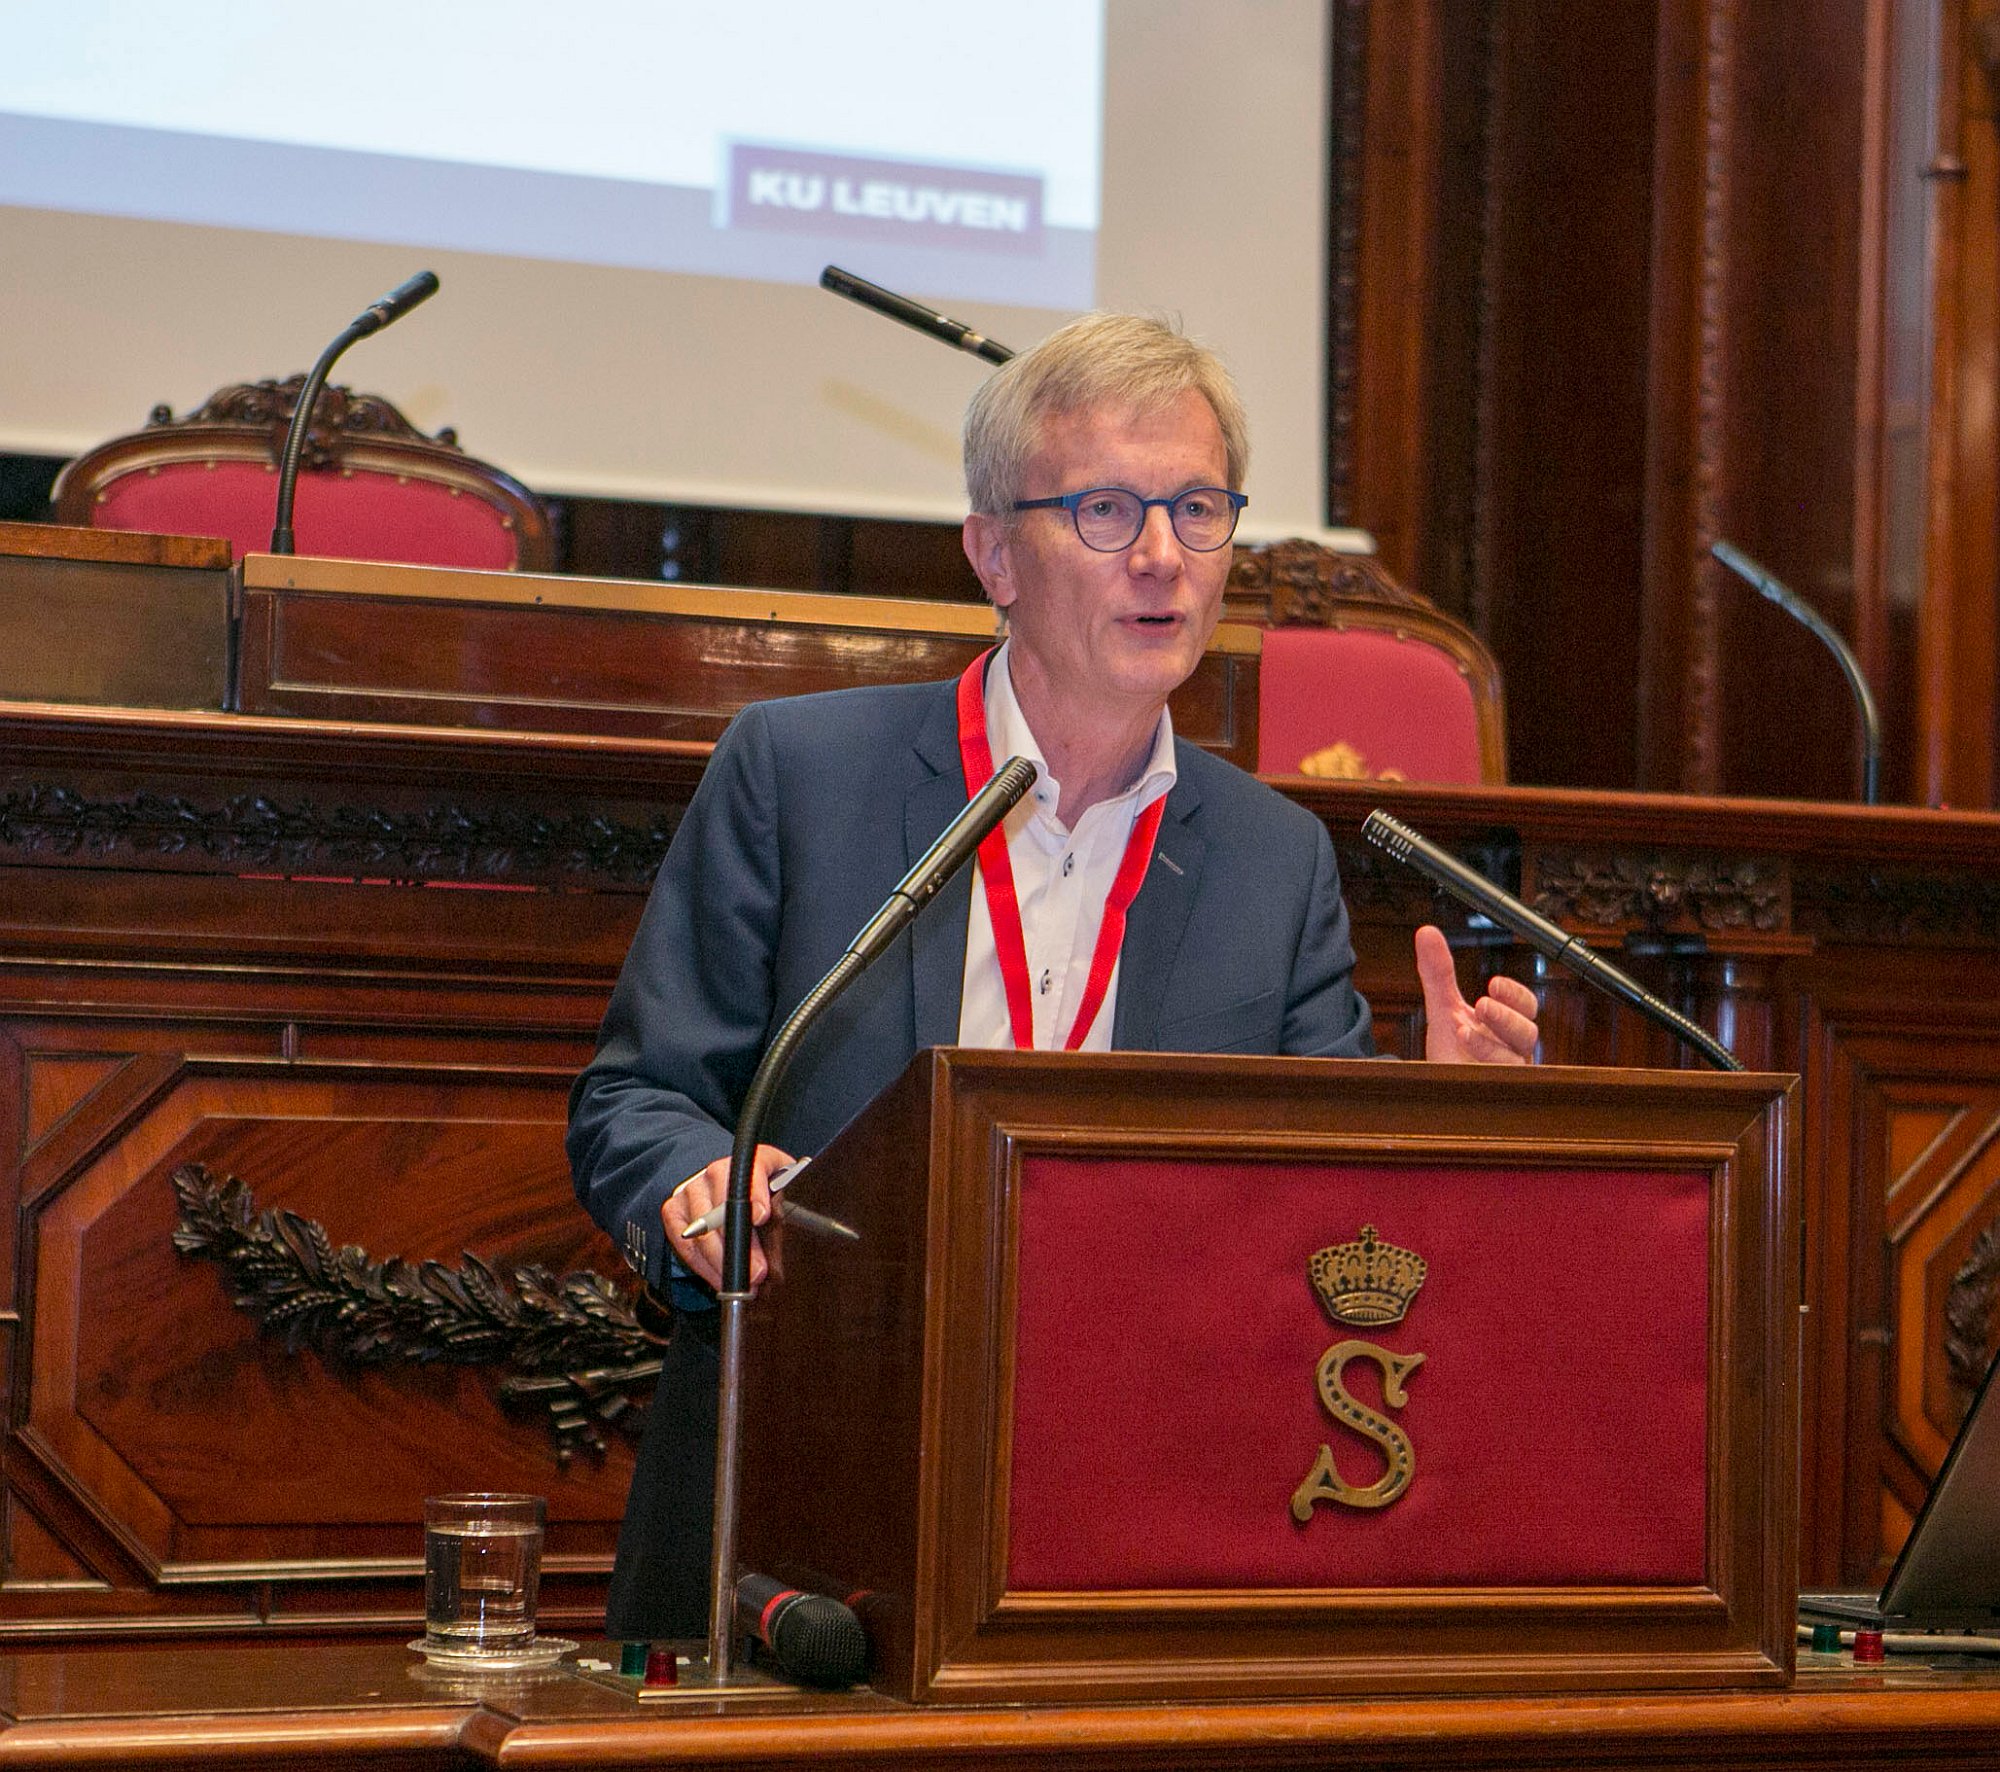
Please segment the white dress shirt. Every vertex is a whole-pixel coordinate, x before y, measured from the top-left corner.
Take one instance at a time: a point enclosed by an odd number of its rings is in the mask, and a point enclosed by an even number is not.
[[[996,769],[1013,755],[1026,757],[1037,766],[1038,780],[1005,821],[1009,858],[1023,927],[1036,1049],[1061,1049],[1066,1043],[1086,986],[1107,899],[1139,813],[1169,792],[1176,779],[1171,721],[1163,708],[1148,761],[1132,787],[1085,810],[1071,832],[1058,819],[1061,791],[1023,715],[1010,680],[1009,643],[1002,646],[986,675],[984,702],[990,753]],[[958,1035],[961,1046],[1011,1049],[1013,1035],[983,879],[974,875]],[[1120,972],[1114,966],[1106,995],[1080,1048],[1088,1052],[1111,1049]]]

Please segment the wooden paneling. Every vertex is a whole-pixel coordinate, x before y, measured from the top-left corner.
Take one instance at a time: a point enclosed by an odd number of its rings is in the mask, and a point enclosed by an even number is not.
[[[602,1451],[562,1450],[545,1406],[506,1402],[499,1386],[523,1368],[503,1357],[462,1364],[446,1344],[473,1331],[447,1309],[360,1358],[328,1326],[364,1303],[391,1258],[456,1267],[470,1250],[507,1282],[527,1264],[559,1276],[588,1268],[629,1294],[621,1261],[574,1205],[561,1143],[567,1087],[586,1055],[634,900],[500,889],[442,894],[423,888],[12,866],[0,946],[0,1303],[19,1314],[4,1449],[7,1563],[0,1575],[0,1636],[19,1642],[173,1621],[176,1630],[360,1629],[406,1635],[418,1620],[422,1496],[448,1488],[527,1488],[551,1501],[544,1613],[552,1626],[594,1624],[632,1463],[631,1440],[608,1424]],[[254,1211],[289,1211],[327,1238],[288,1281],[299,1345],[241,1308],[247,1272],[177,1248],[176,1178],[193,1167],[250,1189]],[[588,936],[602,909],[620,913],[612,942]]]
[[[189,540],[180,548],[161,545],[171,538],[135,537],[108,544],[92,532],[45,525],[7,524],[0,540],[0,698],[217,710],[225,705],[228,677],[228,545]]]
[[[1501,4],[1494,10],[1490,44],[1485,280],[1480,303],[1476,556],[1489,638],[1513,697],[1524,696],[1510,741],[1510,779],[1610,786],[1634,785],[1640,626],[1634,592],[1640,580],[1640,513],[1647,456],[1645,354],[1653,142],[1651,6],[1576,4]]]
[[[1886,717],[1885,795],[1929,795],[1916,770],[1916,587],[1888,538],[1910,453],[1889,447],[1923,394],[1891,374],[1908,339],[1911,235],[1890,198],[1918,178],[1889,114],[1929,6],[1670,0],[1614,7],[1501,0],[1350,1],[1336,8],[1330,458],[1344,517],[1381,532],[1391,565],[1479,630],[1500,657],[1510,700],[1510,780],[1847,799],[1858,782],[1856,722],[1838,668],[1815,639],[1706,558],[1719,537],[1746,548],[1858,643]],[[1968,583],[1934,626],[1935,661],[1964,705],[1991,643],[1979,591]],[[1991,747],[1986,724],[1957,744]]]
[[[1844,1269],[1849,1346],[1846,1438],[1850,1451],[1841,1517],[1843,1566],[1866,1574],[1885,1573],[2000,1339],[2000,1054],[2000,1013],[1938,1014],[1933,1006],[1816,1005],[1814,1065],[1854,1133],[1847,1197],[1828,1194],[1820,1258],[1837,1274]],[[1938,984],[1942,966],[1920,967],[1918,984]]]
[[[74,1341],[36,1346],[25,1435],[44,1480],[68,1487],[156,1582],[243,1577],[308,1581],[377,1558],[408,1565],[410,1518],[430,1491],[547,1488],[557,1518],[601,1522],[623,1502],[612,1483],[550,1480],[547,1426],[500,1418],[480,1374],[446,1365],[349,1372],[289,1351],[281,1334],[250,1342],[216,1265],[173,1255],[175,1170],[192,1163],[250,1186],[259,1206],[291,1210],[371,1255],[450,1261],[468,1247],[500,1267],[533,1261],[566,1272],[600,1251],[586,1221],[558,1210],[568,1188],[561,1139],[567,1072],[512,1077],[477,1067],[408,1072],[276,1061],[183,1061],[155,1093],[77,1131],[90,1155],[69,1165],[27,1164],[22,1177],[37,1311],[78,1322]],[[457,1434],[439,1438],[440,1416],[459,1422]]]
[[[1860,205],[1868,8],[1864,0],[1812,0],[1806,5],[1713,7],[1712,31],[1726,31],[1726,107],[1711,105],[1708,124],[1725,131],[1727,192],[1712,210],[1722,301],[1709,365],[1718,377],[1715,460],[1717,532],[1746,549],[1807,599],[1837,628],[1855,633],[1858,603],[1880,598],[1871,563],[1856,558],[1857,503],[1873,491],[1857,485],[1855,445],[1859,371]],[[1681,784],[1698,791],[1852,798],[1858,773],[1855,724],[1837,668],[1816,641],[1714,564],[1699,570],[1719,579],[1713,637],[1682,664],[1687,672],[1715,674],[1717,751],[1714,769],[1683,772]],[[1886,769],[1886,797],[1908,797],[1907,749]],[[1701,549],[1718,536],[1703,530],[1688,538]]]
[[[1897,11],[1894,114],[1905,149],[1895,185],[1902,224],[1891,237],[1906,249],[1885,290],[1885,337],[1903,346],[1889,357],[1901,398],[1889,408],[1894,528],[1887,540],[1890,569],[1914,610],[1917,773],[1924,796],[1949,804],[1994,804],[2000,792],[2000,451],[2000,103],[2000,12],[1987,0],[1932,0]]]
[[[984,596],[962,551],[959,524],[730,509],[580,497],[549,499],[560,535],[559,570],[573,575],[748,587],[828,594],[933,598],[978,603]]]

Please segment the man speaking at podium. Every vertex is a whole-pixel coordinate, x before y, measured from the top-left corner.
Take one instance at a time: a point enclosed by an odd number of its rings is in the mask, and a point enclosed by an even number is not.
[[[611,1590],[608,1629],[626,1637],[699,1634],[705,1614],[715,1399],[712,1286],[719,1280],[720,1234],[682,1235],[724,1193],[734,1117],[767,1040],[997,763],[1018,753],[1038,766],[1037,784],[1006,821],[1005,868],[967,870],[808,1033],[777,1096],[753,1175],[753,1220],[770,1216],[769,1177],[796,1155],[815,1153],[926,1045],[1369,1056],[1373,1050],[1331,844],[1318,819],[1232,766],[1173,737],[1166,702],[1200,661],[1220,614],[1248,453],[1243,409],[1220,359],[1157,321],[1093,314],[1002,366],[973,397],[965,426],[966,552],[1009,633],[958,682],[849,690],[751,706],[725,732],[671,846],[607,1012],[598,1053],[573,1092],[568,1143],[579,1198],[680,1314],[642,1448]],[[1536,1042],[1534,993],[1510,978],[1466,1004],[1441,932],[1427,927],[1416,940],[1431,1060],[1525,1063]]]

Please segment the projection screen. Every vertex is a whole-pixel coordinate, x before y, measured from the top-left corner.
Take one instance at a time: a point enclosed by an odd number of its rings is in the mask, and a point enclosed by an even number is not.
[[[421,427],[455,424],[465,445],[545,492],[947,520],[963,514],[956,435],[964,401],[987,367],[814,287],[829,261],[920,299],[1017,348],[1092,305],[1166,313],[1224,353],[1242,384],[1254,425],[1246,539],[1323,530],[1324,0],[1016,0],[1004,9],[876,0],[866,9],[784,0],[413,1],[345,24],[307,0],[68,1],[16,35],[0,68],[0,243],[11,288],[0,344],[0,448],[66,455],[139,424],[158,401],[184,412],[220,385],[301,371],[345,320],[418,267],[439,272],[441,295],[343,360],[338,379],[389,396]]]

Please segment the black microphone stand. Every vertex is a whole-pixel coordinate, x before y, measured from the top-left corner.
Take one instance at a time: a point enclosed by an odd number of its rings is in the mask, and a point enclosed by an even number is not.
[[[709,1683],[719,1686],[730,1682],[733,1657],[740,1456],[744,1313],[750,1299],[751,1179],[759,1132],[781,1079],[809,1026],[883,951],[976,851],[981,841],[1033,785],[1037,771],[1025,758],[1013,757],[971,799],[835,963],[792,1012],[766,1050],[746,1092],[734,1130],[723,1226],[722,1286],[718,1289],[719,1327],[718,1415],[708,1654]]]
[[[427,270],[416,274],[363,312],[327,346],[309,373],[295,405],[280,460],[275,519],[270,552],[277,556],[294,554],[293,510],[298,476],[312,411],[333,364],[350,345],[388,325],[438,290],[438,276]]]
[[[1871,805],[1878,803],[1879,769],[1882,744],[1879,711],[1858,659],[1845,639],[1812,607],[1759,564],[1725,540],[1719,540],[1709,550],[1715,558],[1812,633],[1834,654],[1854,696],[1862,728],[1862,802]]]

